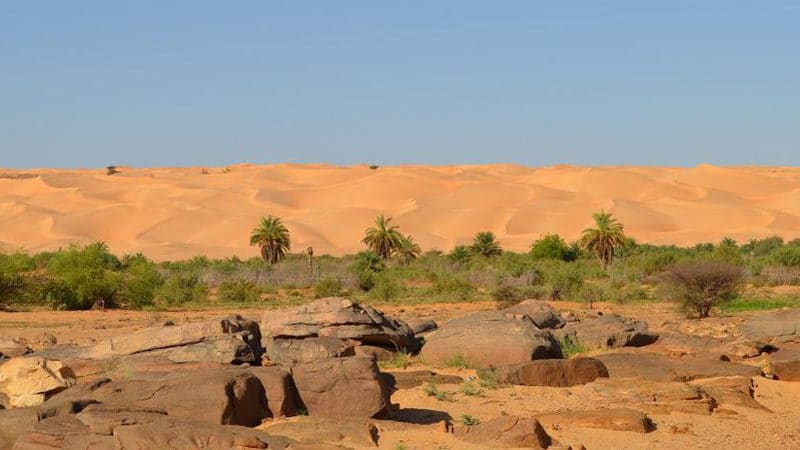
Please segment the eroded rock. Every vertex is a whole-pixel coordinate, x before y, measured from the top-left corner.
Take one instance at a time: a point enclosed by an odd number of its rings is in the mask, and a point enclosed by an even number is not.
[[[524,314],[528,315],[539,328],[544,329],[557,329],[562,328],[566,325],[566,321],[557,311],[544,301],[538,300],[525,300],[517,304],[504,310],[504,311],[514,313]]]
[[[17,357],[9,360],[0,366],[0,395],[6,408],[12,408],[34,406],[40,405],[50,396],[71,386],[74,382],[71,370],[60,361],[33,357]]]
[[[463,427],[457,427],[454,433],[456,437],[466,442],[484,445],[494,448],[528,448],[545,449],[554,444],[553,440],[547,433],[536,418],[521,418],[517,416],[502,416],[473,426]]]
[[[591,358],[576,358],[574,359],[552,359],[538,360],[506,366],[499,366],[490,371],[495,380],[501,384],[508,384],[534,386],[566,387],[589,383],[599,378],[609,376],[607,369],[601,361]]]

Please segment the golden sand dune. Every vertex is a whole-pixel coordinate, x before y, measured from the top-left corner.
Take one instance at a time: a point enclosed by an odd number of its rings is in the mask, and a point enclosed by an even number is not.
[[[641,242],[688,244],[704,241],[716,241],[727,236],[741,240],[772,235],[794,238],[800,236],[800,168],[698,166],[693,168],[560,166],[533,168],[511,165],[460,166],[412,166],[382,167],[374,171],[365,166],[293,165],[238,165],[223,169],[179,168],[121,169],[121,173],[109,177],[104,170],[0,170],[0,243],[6,250],[20,248],[34,251],[57,248],[73,242],[106,241],[116,253],[142,252],[157,260],[188,258],[201,253],[213,257],[258,255],[248,244],[248,234],[260,216],[270,214],[282,217],[291,231],[295,252],[312,245],[319,254],[328,253],[337,255],[359,251],[364,230],[380,212],[391,216],[404,232],[414,235],[424,249],[447,249],[470,240],[475,231],[492,230],[506,249],[523,250],[542,234],[554,232],[572,240],[592,222],[591,213],[600,209],[612,210],[626,225],[628,233]]]

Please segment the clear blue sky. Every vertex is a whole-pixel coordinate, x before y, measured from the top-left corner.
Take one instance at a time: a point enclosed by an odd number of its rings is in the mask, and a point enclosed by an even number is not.
[[[110,164],[142,166],[301,162],[400,164],[411,163],[437,164],[511,162],[529,165],[574,164],[634,164],[690,166],[699,163],[800,165],[800,1],[435,1],[331,1],[26,1],[0,1],[0,167],[100,167]]]

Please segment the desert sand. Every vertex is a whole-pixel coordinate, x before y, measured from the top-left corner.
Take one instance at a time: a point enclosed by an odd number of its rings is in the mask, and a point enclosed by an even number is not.
[[[105,241],[115,253],[140,252],[156,260],[180,259],[202,254],[211,257],[256,256],[257,250],[248,246],[248,235],[260,216],[270,214],[282,217],[292,233],[293,252],[313,246],[318,254],[342,255],[362,250],[361,237],[379,212],[392,216],[403,232],[412,234],[424,249],[446,249],[468,242],[476,231],[494,231],[505,249],[526,250],[532,241],[546,233],[558,233],[570,241],[592,222],[591,213],[600,209],[612,210],[627,227],[627,234],[644,243],[684,245],[730,237],[740,240],[775,235],[790,239],[800,237],[800,168],[772,167],[717,167],[704,164],[693,168],[560,166],[535,168],[512,165],[452,166],[343,167],[327,165],[237,165],[224,168],[120,168],[120,173],[108,177],[105,169],[79,170],[38,169],[20,170],[0,169],[0,245],[5,251],[21,248],[30,251],[51,250],[76,242]]]

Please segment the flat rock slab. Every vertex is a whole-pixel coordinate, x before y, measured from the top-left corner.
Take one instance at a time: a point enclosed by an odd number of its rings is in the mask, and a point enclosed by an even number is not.
[[[285,436],[305,445],[314,446],[320,446],[365,448],[378,446],[379,433],[376,424],[368,419],[349,418],[345,419],[336,419],[306,416],[299,416],[284,420],[267,422],[257,428],[272,435]]]
[[[586,411],[566,411],[536,416],[540,422],[546,425],[572,426],[641,433],[647,433],[657,429],[650,418],[643,412],[627,408],[617,408]]]
[[[656,381],[689,381],[697,379],[727,376],[759,376],[761,371],[758,367],[738,363],[688,357],[682,358],[671,357],[654,353],[640,352],[632,353],[611,353],[598,355],[593,357],[603,362],[608,370],[609,376],[613,378],[641,378]]]
[[[0,366],[0,403],[5,408],[15,408],[41,405],[50,396],[65,389],[75,383],[70,368],[59,361],[35,357],[23,357],[11,358]]]
[[[353,344],[344,340],[333,337],[309,337],[304,339],[286,338],[264,338],[264,345],[267,357],[272,363],[287,367],[292,367],[301,363],[308,363],[324,359],[351,356],[355,355]]]
[[[609,372],[601,361],[591,358],[576,358],[567,360],[559,359],[545,359],[498,367],[481,374],[483,376],[492,375],[498,384],[506,384],[534,386],[566,387],[589,383],[599,378],[609,376]]]
[[[547,433],[536,418],[521,418],[517,416],[502,416],[473,426],[457,427],[453,432],[458,439],[471,443],[485,445],[489,448],[526,448],[545,449],[554,445],[554,441]]]
[[[566,325],[566,321],[557,311],[544,301],[536,300],[525,300],[503,311],[528,315],[539,328],[544,329],[557,329],[562,328]]]
[[[106,449],[187,449],[226,450],[234,448],[249,449],[286,449],[296,441],[280,436],[272,436],[262,431],[236,426],[225,426],[180,419],[150,411],[99,407],[89,408],[73,416],[59,416],[43,420],[28,431],[19,436],[14,448],[24,449],[35,448],[71,449],[79,448]]]
[[[465,380],[461,376],[439,374],[432,371],[420,370],[418,371],[397,371],[383,372],[387,375],[391,376],[395,389],[409,389],[421,386],[425,384],[457,384],[461,383]]]
[[[760,313],[749,318],[742,323],[741,328],[743,335],[749,339],[772,344],[778,347],[782,344],[788,342],[800,342],[800,310],[796,309],[792,310],[779,310]]]
[[[0,336],[0,359],[5,358],[11,358],[21,356],[31,352],[32,351],[25,343],[9,337]]]
[[[549,331],[539,329],[527,315],[496,311],[474,313],[448,322],[436,331],[427,336],[425,344],[420,353],[421,358],[427,363],[435,365],[446,365],[454,358],[464,359],[471,366],[486,368],[525,362],[536,359],[559,358],[563,356],[558,342]]]

